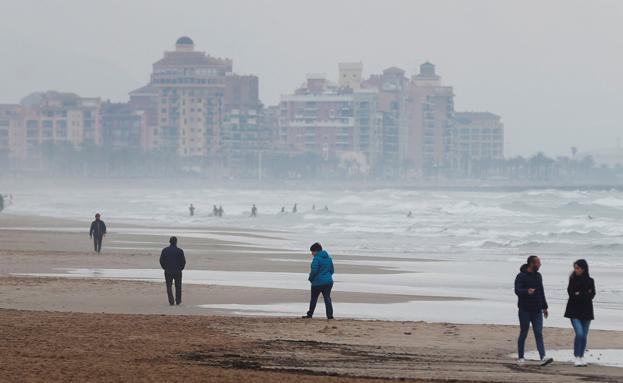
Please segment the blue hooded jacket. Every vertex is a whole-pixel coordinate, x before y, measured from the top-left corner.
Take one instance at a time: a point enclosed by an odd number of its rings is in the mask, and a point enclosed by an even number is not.
[[[315,255],[311,264],[311,269],[308,280],[311,282],[312,287],[332,284],[333,280],[332,276],[334,272],[334,268],[332,259],[326,251],[322,250]]]

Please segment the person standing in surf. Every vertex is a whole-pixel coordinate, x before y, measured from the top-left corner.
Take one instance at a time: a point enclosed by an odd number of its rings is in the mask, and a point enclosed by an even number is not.
[[[575,333],[574,346],[574,355],[575,359],[574,364],[577,367],[583,367],[588,365],[584,360],[584,355],[586,348],[589,329],[591,321],[594,320],[593,300],[596,294],[594,279],[590,277],[588,264],[586,260],[580,259],[573,264],[574,270],[570,276],[567,291],[569,296],[564,316],[570,320]]]
[[[331,292],[333,285],[333,280],[334,268],[332,259],[327,252],[323,250],[320,243],[314,243],[310,248],[313,258],[311,265],[311,270],[308,279],[311,284],[311,298],[308,313],[302,318],[312,318],[320,294],[322,293],[325,305],[327,319],[334,319],[333,314],[333,309],[331,297]]]
[[[527,258],[527,263],[521,266],[520,272],[516,277],[514,287],[515,293],[518,297],[518,314],[520,325],[520,333],[518,339],[518,363],[521,364],[525,363],[524,355],[525,343],[531,323],[533,328],[536,344],[540,358],[540,365],[544,366],[553,362],[553,358],[546,357],[543,336],[543,317],[548,318],[548,305],[546,299],[541,275],[538,271],[541,265],[540,257],[532,255]]]

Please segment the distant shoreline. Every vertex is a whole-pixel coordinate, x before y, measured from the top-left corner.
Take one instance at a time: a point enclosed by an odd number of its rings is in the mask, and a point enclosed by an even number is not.
[[[4,194],[30,187],[45,187],[68,188],[76,186],[90,186],[109,187],[122,186],[127,188],[140,187],[159,187],[170,186],[170,182],[174,181],[177,187],[192,187],[210,189],[247,188],[261,190],[290,189],[295,190],[313,189],[320,186],[325,190],[373,190],[386,189],[422,191],[490,192],[519,192],[533,190],[555,190],[572,191],[576,190],[595,191],[623,191],[623,181],[606,183],[596,182],[579,182],[575,183],[553,182],[517,183],[503,181],[481,180],[470,180],[463,182],[426,181],[418,182],[404,182],[369,180],[332,180],[314,179],[292,180],[267,180],[263,181],[245,180],[218,180],[202,177],[183,176],[158,178],[148,177],[143,178],[129,177],[110,178],[88,177],[6,177],[0,176],[0,193]]]

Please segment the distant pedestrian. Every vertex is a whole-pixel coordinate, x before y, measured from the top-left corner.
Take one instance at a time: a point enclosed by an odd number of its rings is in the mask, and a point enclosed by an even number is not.
[[[192,203],[191,203],[189,207],[189,212],[191,217],[194,216],[195,210],[195,208]]]
[[[92,223],[90,227],[90,236],[94,242],[94,251],[100,254],[102,245],[103,238],[106,234],[107,229],[105,223],[101,219],[100,213],[95,214],[95,219]]]
[[[164,271],[166,287],[168,299],[170,305],[180,305],[182,301],[182,272],[184,269],[186,264],[186,260],[182,249],[177,247],[177,238],[173,235],[169,240],[170,246],[163,249],[160,258],[160,265]],[[172,289],[173,280],[175,284],[175,300]]]
[[[333,309],[331,297],[331,292],[333,285],[333,280],[334,268],[332,259],[326,251],[324,251],[319,243],[314,243],[310,248],[313,258],[311,265],[311,270],[308,279],[311,284],[311,298],[308,313],[302,318],[312,318],[320,294],[322,293],[325,304],[327,319],[333,319]]]
[[[292,213],[297,213],[297,206],[296,202],[293,206],[292,211]]]
[[[413,216],[412,210],[411,212],[410,210],[407,214],[407,218],[412,218]]]
[[[518,340],[518,363],[521,364],[525,363],[524,356],[525,343],[531,323],[535,339],[540,358],[540,365],[544,366],[553,362],[553,358],[546,357],[542,331],[543,329],[543,317],[548,318],[548,305],[545,296],[542,277],[538,271],[541,265],[540,257],[532,255],[527,258],[527,263],[521,266],[520,271],[515,280],[515,292],[518,297],[518,313],[520,325],[520,334]]]
[[[213,208],[212,215],[216,217],[218,216],[218,213],[219,211],[216,205],[213,205]]]
[[[312,211],[315,211],[316,209],[316,207],[314,203],[312,206]]]
[[[281,211],[282,214],[285,214],[286,213],[285,209],[286,208],[282,206]]]
[[[253,204],[251,211],[251,217],[256,217],[257,215],[257,208],[255,204]]]
[[[4,198],[1,193],[0,196],[0,211],[1,213],[4,209]]]
[[[224,211],[222,205],[220,205],[217,212],[219,217],[222,217],[224,213]]]
[[[584,359],[584,355],[587,344],[587,339],[591,321],[594,320],[593,300],[596,294],[594,279],[590,277],[588,263],[583,258],[574,263],[574,270],[570,276],[567,290],[569,296],[564,316],[570,319],[573,328],[575,332],[574,347],[575,366],[579,367],[588,366]]]

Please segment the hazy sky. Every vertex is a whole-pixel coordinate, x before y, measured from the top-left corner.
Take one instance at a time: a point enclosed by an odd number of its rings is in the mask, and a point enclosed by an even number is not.
[[[304,80],[306,73],[326,73],[329,78],[335,79],[339,61],[363,61],[365,76],[391,66],[400,66],[412,74],[420,63],[429,60],[435,64],[445,83],[454,86],[456,110],[485,110],[501,115],[506,127],[507,153],[529,155],[539,150],[565,155],[573,144],[584,150],[613,147],[623,135],[622,111],[623,98],[623,1],[526,0],[516,1],[492,0],[402,0],[271,0],[177,0],[173,1],[139,0],[0,0],[0,47],[0,103],[14,103],[30,92],[53,89],[119,101],[127,100],[127,92],[148,82],[152,64],[182,35],[192,36],[198,49],[215,56],[233,58],[235,72],[259,75],[261,98],[266,105],[278,102],[279,95],[291,91]]]

